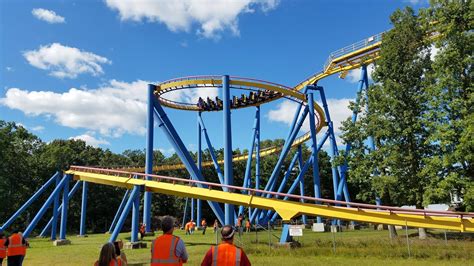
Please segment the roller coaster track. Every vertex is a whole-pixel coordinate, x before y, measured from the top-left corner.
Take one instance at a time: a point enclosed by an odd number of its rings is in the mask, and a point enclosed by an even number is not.
[[[228,186],[214,183],[157,175],[149,175],[124,171],[75,166],[73,166],[65,174],[71,174],[75,180],[80,180],[93,183],[131,189],[135,186],[143,186],[145,191],[183,197],[187,197],[216,202],[247,206],[249,207],[275,211],[286,221],[303,214],[307,215],[327,217],[338,219],[371,223],[439,229],[467,232],[474,232],[474,213],[466,213],[412,209],[406,209],[394,207],[347,202],[287,194],[246,188],[235,186]],[[293,199],[287,200],[256,196],[261,193],[267,193],[277,196]],[[300,203],[299,199],[304,199],[308,203]],[[221,190],[225,186],[229,192]],[[333,206],[337,204],[351,207]],[[151,180],[144,178],[149,176]]]
[[[233,108],[234,109],[259,105],[285,97],[305,104],[306,100],[304,94],[300,92],[305,86],[317,84],[318,81],[339,72],[343,78],[349,71],[374,62],[380,57],[380,49],[383,33],[378,34],[333,52],[329,56],[321,72],[315,74],[306,79],[292,88],[278,84],[254,79],[231,77],[230,84],[233,88],[263,90],[275,92],[272,96],[264,100]],[[174,109],[193,111],[203,111],[195,104],[172,102],[162,96],[169,92],[183,89],[217,87],[221,86],[222,82],[220,76],[198,76],[175,79],[160,83],[155,94],[161,104]],[[155,166],[153,168],[154,172],[173,170],[185,169],[185,165],[180,163]],[[318,115],[317,119],[318,123],[317,128],[317,133],[326,125],[324,113],[320,106],[315,104],[315,110]],[[279,152],[283,147],[270,147],[260,152],[260,157],[264,157]],[[310,131],[295,140],[291,147],[296,147],[310,139]],[[124,170],[132,172],[144,172],[144,167],[122,167],[118,170]],[[233,157],[233,162],[244,161],[248,159],[249,154],[238,155]],[[215,164],[211,161],[202,162],[202,167],[209,167]],[[218,160],[218,164],[223,164],[225,160]],[[255,152],[251,156],[255,159]]]

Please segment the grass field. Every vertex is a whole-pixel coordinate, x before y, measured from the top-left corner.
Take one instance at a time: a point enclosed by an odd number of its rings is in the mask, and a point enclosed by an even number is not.
[[[474,265],[474,237],[468,234],[448,233],[448,242],[444,238],[444,232],[438,232],[430,231],[430,238],[426,240],[418,240],[415,230],[409,230],[411,257],[408,256],[407,244],[404,231],[399,231],[399,239],[389,240],[387,231],[366,230],[346,231],[334,234],[330,233],[315,233],[308,230],[304,230],[304,236],[297,239],[303,246],[295,249],[283,247],[270,247],[268,243],[269,237],[274,244],[281,231],[275,230],[270,233],[261,230],[258,235],[254,232],[243,235],[239,244],[243,247],[253,265],[355,265]],[[109,234],[95,234],[85,238],[80,238],[76,236],[68,236],[73,244],[66,246],[54,247],[48,239],[30,239],[30,244],[24,265],[92,265],[98,257],[101,245],[107,241]],[[200,231],[196,231],[194,235],[186,236],[182,230],[176,230],[175,234],[181,237],[185,242],[190,257],[187,265],[199,265],[205,253],[216,240],[216,236],[209,229],[207,234],[203,236]],[[150,258],[150,250],[148,249],[125,250],[130,265],[148,265]],[[125,233],[119,236],[126,242],[131,234]],[[150,241],[154,238],[150,236],[144,239],[150,248]],[[335,240],[335,253],[333,243],[333,236]]]

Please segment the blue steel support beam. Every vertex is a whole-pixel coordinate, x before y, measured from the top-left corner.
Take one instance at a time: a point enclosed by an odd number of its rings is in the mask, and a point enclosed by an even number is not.
[[[83,181],[83,182],[82,200],[81,207],[80,234],[82,236],[86,235],[86,220],[87,202],[88,184],[86,181]]]
[[[147,123],[146,146],[146,155],[145,174],[153,174],[153,147],[154,125],[154,105],[153,107],[155,85],[149,83],[148,88],[148,92],[147,115]],[[152,196],[151,192],[145,192],[144,199],[143,218],[143,222],[146,226],[145,227],[146,232],[151,232],[151,202]],[[151,181],[151,177],[147,176],[146,179]]]
[[[157,121],[159,126],[173,147],[188,171],[191,176],[193,180],[205,181],[198,169],[191,156],[176,131],[174,127],[169,119],[158,101],[154,99],[154,106],[155,108]],[[220,223],[223,224],[224,222],[224,214],[221,208],[217,202],[207,201]],[[207,188],[207,185],[198,184],[198,187]]]
[[[288,190],[286,194],[293,194],[294,191],[297,187],[298,186],[301,179],[304,179],[304,176],[307,171],[312,163],[314,157],[311,155],[305,163],[302,170],[294,181],[291,186]],[[274,222],[278,215],[278,213],[274,212],[272,218],[271,217],[271,222]],[[286,196],[282,199],[284,200],[288,200],[288,196]]]
[[[317,145],[316,134],[317,134],[315,125],[315,121],[314,114],[315,116],[314,105],[314,101],[313,92],[306,94],[308,100],[309,114],[309,120],[312,144],[312,154],[313,158],[312,163],[313,176],[314,192],[314,196],[321,199],[320,178],[319,173],[318,156]],[[321,217],[317,216],[317,223],[322,223]]]
[[[108,231],[110,233],[112,233],[112,231],[116,224],[119,217],[122,212],[124,207],[127,200],[127,198],[129,194],[129,190],[126,190],[125,194],[124,195],[117,211],[112,222]]]
[[[220,184],[224,184],[224,177],[222,173],[222,171],[218,163],[217,157],[215,153],[215,151],[213,147],[209,137],[207,133],[207,130],[202,119],[202,117],[199,117],[199,122],[202,128],[202,132],[204,133],[204,137],[206,141],[207,146],[209,150],[211,157],[212,160],[218,176]]]
[[[40,189],[35,192],[32,197],[25,202],[5,223],[0,227],[0,232],[2,232],[6,229],[22,214],[24,210],[30,206],[50,185],[55,181],[57,176],[60,175],[59,172],[56,172],[44,185],[40,187]]]
[[[307,106],[306,106],[303,111],[297,123],[295,123],[297,124],[292,126],[293,130],[290,134],[287,140],[286,140],[278,161],[277,162],[270,177],[264,190],[269,191],[273,191],[276,184],[276,181],[278,176],[280,172],[281,165],[283,164],[284,160],[286,157],[291,148],[291,146],[299,131],[309,111]],[[270,194],[267,194],[267,197],[270,197]]]
[[[188,203],[188,199],[190,198],[186,198],[185,205],[183,213],[182,225],[184,229],[184,226],[186,222],[187,209]]]
[[[257,114],[258,110],[255,115],[254,123],[252,132],[251,143],[248,152],[249,155],[247,160],[245,173],[244,177],[243,186],[245,188],[250,187],[251,176],[252,164],[252,155],[254,150],[255,144],[255,140],[257,132],[257,126],[259,114],[258,113]],[[238,214],[242,214],[244,210],[244,206],[240,206],[239,209]],[[246,193],[245,189],[242,193]]]
[[[139,193],[139,187],[135,185],[131,192],[126,204],[114,229],[109,239],[109,242],[113,243],[117,238],[130,211],[134,202],[134,201]]]
[[[303,164],[302,149],[300,144],[298,147],[298,162],[299,170],[301,171],[303,167]],[[301,179],[300,182],[300,196],[304,196],[304,179]],[[306,215],[302,215],[302,222],[303,224],[307,224],[307,219]],[[304,203],[304,198],[303,200],[301,197],[300,202]]]
[[[57,216],[53,224],[53,217],[51,217],[47,224],[45,225],[40,234],[41,237],[45,237],[47,232],[51,228],[52,230],[55,226],[54,233],[53,235],[53,231],[51,231],[51,240],[56,240],[57,222]],[[76,181],[75,185],[73,187],[70,191],[68,195],[68,199],[71,200],[72,197],[82,184],[82,181]],[[62,211],[62,202],[56,210],[57,214]],[[59,192],[56,196],[59,198],[60,193]],[[54,225],[53,227],[52,224]]]
[[[223,101],[223,112],[224,150],[224,181],[225,185],[233,185],[232,151],[232,142],[231,121],[230,90],[230,83],[228,74],[222,77]],[[234,225],[234,206],[225,202],[225,225]],[[228,191],[228,188],[224,188],[223,191]]]
[[[67,224],[67,218],[69,203],[68,195],[69,193],[69,182],[72,178],[72,175],[68,174],[66,174],[64,178],[65,182],[63,186],[63,192],[61,216],[60,234],[60,238],[61,240],[65,240],[66,238]]]
[[[308,163],[312,163],[312,160],[310,160],[312,157],[312,152],[308,160],[303,164],[302,156],[300,161],[299,159],[299,164],[300,172],[298,176],[302,176],[302,178],[297,178],[294,180],[298,180],[299,184],[304,183],[304,175],[309,167]],[[319,141],[316,152],[319,152],[328,138],[329,136],[328,132],[327,131]],[[290,192],[286,192],[290,194],[291,194],[292,193],[294,189],[290,188],[291,193]],[[271,215],[267,215],[268,218]],[[302,151],[300,154],[302,155]],[[251,220],[252,221],[253,217]]]
[[[34,229],[39,221],[52,203],[57,194],[59,194],[65,184],[68,180],[66,176],[64,176],[58,186],[56,186],[52,193],[50,195],[35,216],[26,229],[23,233],[24,238],[28,238],[30,234]]]
[[[53,224],[56,226],[52,226],[51,229],[51,240],[56,240],[57,232],[57,222],[59,203],[59,193],[54,197],[53,208],[53,214],[51,220],[51,224]],[[56,178],[56,187],[58,186],[61,180],[59,175],[57,175]],[[44,228],[48,228],[47,226]]]
[[[280,154],[279,158],[267,183],[264,190],[267,191],[274,191],[275,185],[276,185],[281,166],[283,162],[291,148],[291,146],[299,131],[309,111],[308,106],[306,106],[303,111],[298,120],[296,124],[291,126],[293,131],[290,133],[288,138],[285,142],[284,146]],[[255,212],[259,213],[261,210],[255,210],[252,216],[255,217]],[[264,214],[262,212],[259,218],[263,218]],[[266,197],[269,198],[271,197],[271,194],[267,194]]]
[[[259,189],[260,185],[260,106],[256,106],[257,128],[256,141],[255,139],[256,145],[255,149],[256,157],[255,159],[256,163],[255,184],[255,189]]]
[[[133,200],[132,213],[132,223],[131,234],[131,238],[130,242],[134,243],[138,242],[138,238],[139,220],[139,214],[140,196],[140,192],[142,189],[141,185],[136,187],[138,187],[138,191]]]
[[[198,143],[197,158],[197,164],[198,170],[202,176],[202,139],[201,134],[202,134],[201,130],[201,126],[198,119],[197,126]],[[201,209],[201,200],[199,199],[197,199],[197,221],[199,226],[201,221],[202,220]],[[198,112],[198,118],[200,117],[201,117],[201,112]]]

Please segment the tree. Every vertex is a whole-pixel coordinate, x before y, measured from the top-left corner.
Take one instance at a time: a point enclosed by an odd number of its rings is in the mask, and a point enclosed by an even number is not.
[[[432,145],[428,140],[429,132],[425,124],[424,115],[427,111],[427,105],[428,99],[424,89],[431,83],[431,66],[430,55],[428,51],[427,33],[420,20],[411,8],[394,11],[391,17],[391,21],[394,26],[392,30],[384,34],[380,53],[381,57],[376,68],[373,76],[375,84],[368,89],[369,111],[355,124],[347,120],[343,126],[343,138],[354,145],[349,157],[349,182],[356,185],[360,184],[360,192],[356,197],[366,199],[375,194],[381,197],[384,204],[405,205],[415,205],[418,209],[428,202],[424,199],[424,190],[430,182],[429,178],[422,174],[422,169],[426,166],[423,159],[430,157],[432,150]],[[377,149],[369,154],[365,138],[373,135]],[[361,108],[368,103],[363,100]]]
[[[433,61],[433,77],[435,81],[428,87],[427,92],[430,100],[429,109],[426,115],[430,131],[429,142],[433,144],[435,152],[432,157],[426,158],[427,167],[423,169],[423,174],[430,177],[430,182],[424,196],[425,204],[432,202],[450,202],[452,193],[464,199],[463,207],[469,211],[474,211],[474,92],[472,68],[473,64],[474,36],[472,32],[474,24],[474,7],[472,1],[437,1],[431,1],[431,7],[424,11],[423,16],[427,24],[438,36],[434,44],[438,52]]]

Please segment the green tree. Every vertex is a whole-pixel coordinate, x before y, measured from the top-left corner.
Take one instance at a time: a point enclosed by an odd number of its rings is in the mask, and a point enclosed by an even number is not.
[[[425,88],[431,83],[430,74],[431,63],[428,49],[427,34],[419,18],[410,7],[393,13],[390,20],[395,28],[384,34],[380,53],[381,57],[373,75],[375,84],[368,89],[369,110],[357,123],[353,124],[348,120],[343,124],[344,140],[353,144],[353,148],[349,156],[349,182],[354,186],[359,186],[357,198],[373,201],[375,195],[380,196],[384,204],[403,205],[414,205],[418,208],[422,208],[427,202],[424,198],[425,189],[430,182],[429,178],[422,174],[422,170],[425,166],[423,159],[431,156],[432,148],[428,140],[429,133],[425,124],[424,115],[427,111],[428,97],[425,92]],[[369,154],[366,140],[368,136],[373,136],[377,149]],[[366,107],[367,102],[362,101],[360,108]]]
[[[472,65],[473,67],[474,36],[472,32],[474,24],[474,6],[472,1],[431,1],[431,7],[424,11],[423,15],[427,25],[437,36],[434,44],[438,52],[433,61],[433,75],[435,82],[428,87],[427,92],[430,100],[429,109],[426,115],[430,132],[429,142],[435,146],[435,154],[426,159],[427,167],[423,169],[423,174],[430,177],[430,182],[424,196],[425,204],[432,202],[450,202],[452,193],[464,198],[464,207],[468,210],[474,210],[474,92]]]

